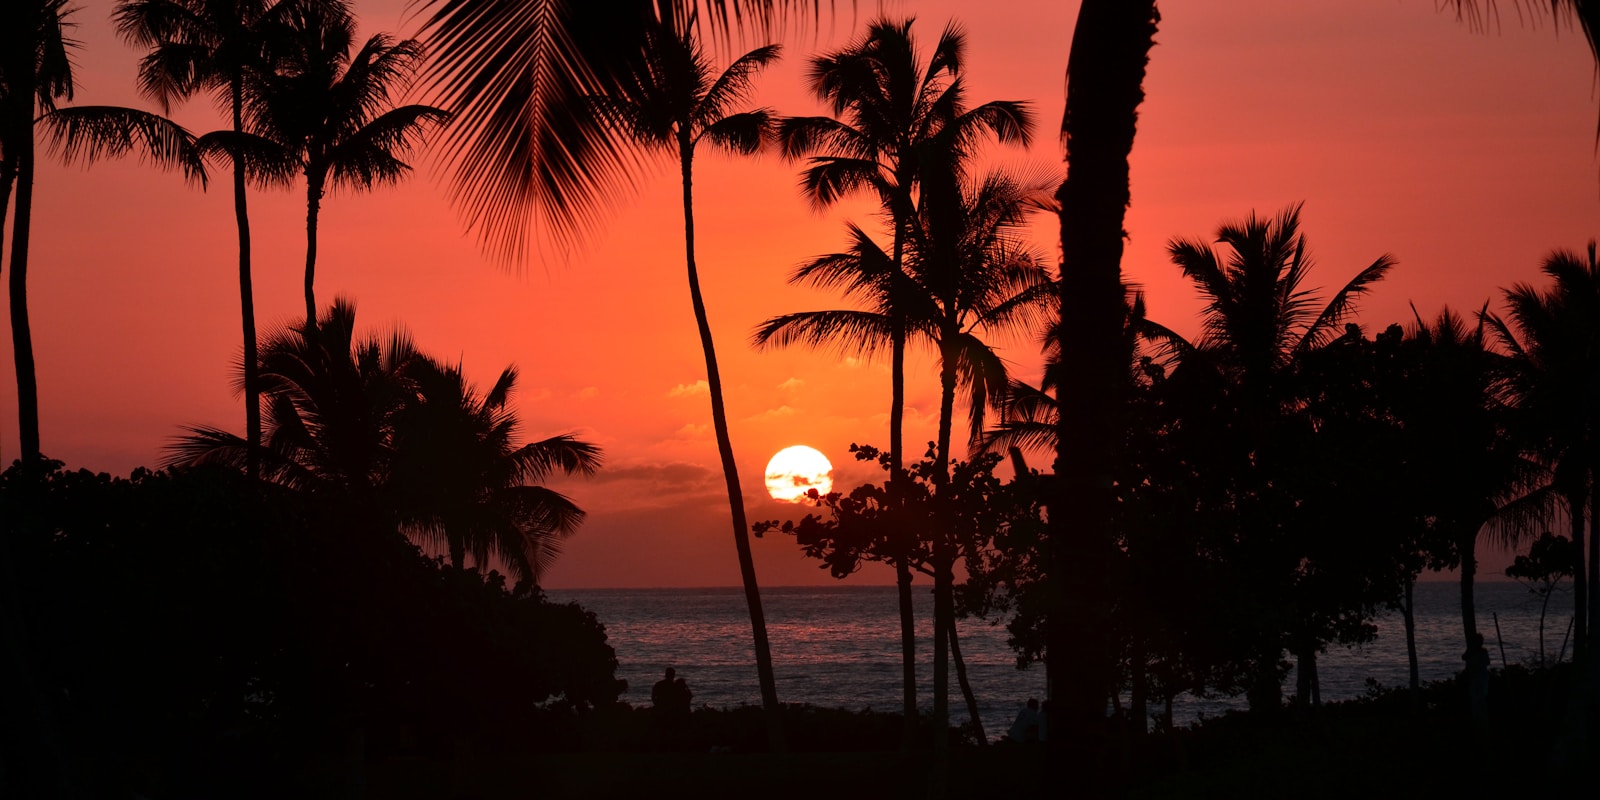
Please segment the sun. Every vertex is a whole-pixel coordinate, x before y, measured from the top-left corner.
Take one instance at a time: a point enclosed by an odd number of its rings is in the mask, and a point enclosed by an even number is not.
[[[832,490],[831,464],[822,453],[808,446],[798,445],[783,449],[773,456],[766,467],[765,480],[769,493],[774,499],[796,503],[805,496],[808,490],[815,489],[821,494],[826,494]]]

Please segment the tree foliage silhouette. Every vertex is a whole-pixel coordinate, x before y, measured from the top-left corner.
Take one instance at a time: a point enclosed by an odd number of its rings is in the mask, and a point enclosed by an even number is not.
[[[274,142],[295,159],[306,182],[306,248],[304,289],[307,326],[316,322],[314,283],[320,210],[325,194],[338,189],[369,190],[379,185],[396,183],[411,170],[403,159],[428,129],[448,118],[443,110],[418,103],[394,107],[394,96],[403,91],[423,58],[422,47],[416,40],[396,40],[382,32],[369,38],[354,53],[355,19],[337,8],[313,3],[300,5],[275,20],[270,35],[283,43],[283,54],[271,70],[249,73],[246,83],[247,128]]]
[[[384,339],[357,337],[354,306],[338,300],[318,322],[315,335],[305,328],[283,329],[262,341],[260,369],[268,411],[262,465],[264,479],[309,497],[320,515],[342,522],[349,535],[369,542],[404,533],[427,543],[444,544],[456,568],[471,554],[478,570],[487,570],[496,559],[517,579],[536,580],[584,514],[564,495],[529,483],[555,473],[590,474],[600,465],[600,448],[566,434],[519,446],[514,439],[518,421],[506,405],[516,381],[515,369],[504,370],[489,393],[480,397],[456,367],[444,366],[417,350],[407,335],[396,330]],[[214,427],[197,427],[172,447],[172,465],[220,464],[243,470],[249,447],[244,439]]]
[[[693,19],[663,20],[646,31],[645,60],[617,94],[590,98],[594,112],[617,130],[635,138],[647,151],[675,157],[680,168],[687,274],[690,296],[705,362],[714,428],[730,507],[735,544],[751,622],[761,692],[772,747],[783,749],[783,735],[766,627],[749,540],[750,533],[723,398],[723,386],[696,260],[696,234],[693,205],[693,164],[697,147],[703,142],[737,154],[753,154],[770,135],[772,120],[768,110],[733,111],[749,99],[757,73],[778,57],[778,46],[770,45],[745,53],[718,74],[692,37]]]

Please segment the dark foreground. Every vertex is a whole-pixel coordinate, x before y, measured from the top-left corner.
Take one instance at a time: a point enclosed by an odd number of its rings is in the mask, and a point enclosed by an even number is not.
[[[709,797],[815,798],[1042,797],[1074,796],[1144,798],[1346,798],[1363,796],[1489,797],[1501,792],[1523,796],[1573,792],[1575,796],[1596,796],[1600,747],[1576,744],[1583,720],[1563,714],[1546,680],[1522,673],[1496,677],[1500,694],[1486,739],[1454,705],[1454,685],[1431,686],[1416,713],[1404,693],[1265,717],[1237,714],[1174,733],[1132,737],[1111,730],[1085,762],[1093,767],[1060,786],[1048,770],[1057,756],[1038,744],[953,745],[945,770],[927,749],[907,755],[891,745],[897,716],[790,708],[792,752],[779,755],[755,750],[756,710],[698,711],[682,751],[656,752],[642,711],[606,734],[604,742],[582,739],[610,750],[490,756],[461,753],[448,759],[403,754],[367,765],[366,795],[401,798],[570,798]],[[709,752],[705,737],[730,739],[729,752]]]

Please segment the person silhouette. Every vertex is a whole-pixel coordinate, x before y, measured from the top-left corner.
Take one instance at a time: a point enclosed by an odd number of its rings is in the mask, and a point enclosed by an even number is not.
[[[1040,733],[1042,721],[1038,699],[1029,698],[1024,708],[1020,709],[1016,718],[1008,733],[1010,739],[1015,742],[1038,742],[1042,740]]]
[[[1484,645],[1484,638],[1481,633],[1474,632],[1471,636],[1468,647],[1462,656],[1465,666],[1463,678],[1467,691],[1469,712],[1475,729],[1480,737],[1487,735],[1488,725],[1488,704],[1490,655]]]
[[[685,679],[678,677],[674,668],[669,667],[664,670],[664,677],[653,685],[651,695],[653,711],[660,745],[666,749],[680,749],[690,713],[690,704],[692,696]]]

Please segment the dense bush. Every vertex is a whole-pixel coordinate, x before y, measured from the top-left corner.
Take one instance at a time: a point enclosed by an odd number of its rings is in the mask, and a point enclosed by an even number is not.
[[[26,781],[31,766],[59,752],[90,796],[131,790],[164,795],[277,794],[390,752],[428,753],[532,747],[595,706],[613,705],[622,688],[602,624],[576,605],[549,603],[536,588],[443,566],[399,537],[334,522],[340,515],[309,511],[302,498],[224,470],[137,471],[126,480],[52,465],[30,472],[15,466],[0,476],[0,516],[5,526],[8,647],[25,657],[6,664],[7,772]],[[53,748],[39,732],[58,731]]]

